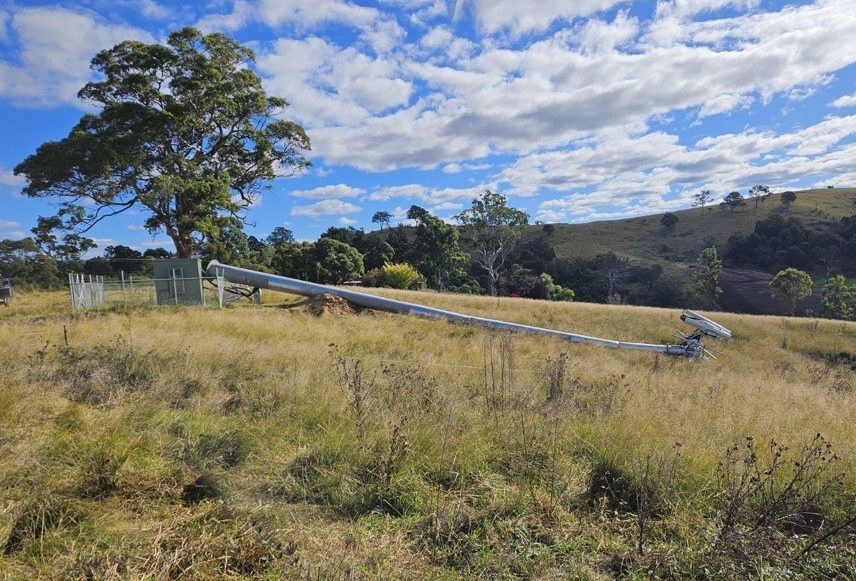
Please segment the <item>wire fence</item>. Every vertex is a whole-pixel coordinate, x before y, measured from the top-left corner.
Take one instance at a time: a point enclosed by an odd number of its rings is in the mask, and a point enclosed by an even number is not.
[[[228,283],[221,277],[191,276],[171,276],[167,278],[147,278],[130,276],[120,273],[119,279],[110,279],[100,276],[69,274],[69,292],[72,309],[77,310],[109,306],[188,305],[211,306],[223,306],[242,299],[248,299],[257,303],[261,301],[260,289]]]

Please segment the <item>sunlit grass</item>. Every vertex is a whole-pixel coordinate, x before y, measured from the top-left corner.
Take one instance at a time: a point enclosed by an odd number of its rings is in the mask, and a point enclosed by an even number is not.
[[[489,333],[483,329],[377,312],[316,317],[279,306],[290,299],[269,293],[262,306],[238,305],[228,309],[166,307],[71,314],[64,293],[20,294],[0,318],[0,548],[28,506],[37,501],[68,518],[0,559],[0,574],[50,578],[95,570],[130,576],[254,576],[342,575],[348,569],[374,578],[613,575],[613,559],[633,554],[625,574],[651,566],[644,555],[654,552],[672,574],[696,575],[714,559],[705,553],[714,531],[718,467],[727,447],[753,436],[760,446],[773,438],[797,450],[821,432],[841,458],[836,467],[846,476],[839,501],[856,492],[856,432],[853,371],[840,354],[856,355],[856,324],[831,321],[707,313],[735,333],[718,360],[706,363],[562,342],[551,338]],[[681,325],[676,310],[480,297],[372,289],[383,295],[466,313],[622,340],[670,342]],[[675,468],[678,476],[656,492],[674,509],[651,525],[646,551],[637,556],[633,516],[589,505],[590,479],[599,466],[614,466],[637,479],[644,460]],[[354,392],[335,369],[338,361],[362,366],[366,399],[363,436],[353,403]],[[565,402],[547,404],[546,360],[568,353]],[[191,504],[186,489],[203,474],[213,483],[209,500]],[[491,366],[510,370],[505,379],[490,373]],[[746,570],[735,568],[722,574],[739,578]]]

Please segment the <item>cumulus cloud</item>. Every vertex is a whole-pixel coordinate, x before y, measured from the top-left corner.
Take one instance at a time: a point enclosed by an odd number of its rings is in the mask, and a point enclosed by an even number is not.
[[[591,21],[580,29],[564,29],[514,51],[486,42],[479,53],[452,63],[408,60],[400,66],[415,80],[428,86],[428,92],[393,111],[369,115],[355,114],[312,131],[316,151],[332,163],[347,164],[367,171],[386,171],[402,167],[429,168],[498,153],[524,154],[538,149],[552,148],[614,128],[644,128],[646,119],[698,106],[702,117],[746,107],[756,98],[765,103],[772,95],[828,82],[830,74],[856,61],[856,43],[841,43],[838,39],[856,36],[856,17],[848,0],[827,0],[819,3],[696,22],[684,16],[727,5],[714,2],[691,3],[677,10],[683,15],[674,23],[679,34],[668,44],[653,44],[645,38],[633,40],[639,25],[621,12],[612,22]],[[321,113],[321,123],[331,118]]]
[[[11,25],[18,42],[19,62],[0,61],[0,95],[21,106],[48,106],[63,103],[78,103],[76,93],[91,77],[89,63],[95,53],[125,40],[133,39],[152,42],[150,33],[128,26],[101,22],[92,16],[57,7],[40,8],[22,8],[13,14]]]
[[[542,191],[569,192],[565,197],[544,200],[539,206],[538,217],[547,221],[600,219],[660,212],[688,205],[690,194],[701,189],[711,189],[720,192],[746,188],[759,183],[782,188],[813,177],[832,176],[846,182],[856,162],[856,145],[843,143],[856,133],[856,115],[844,117],[832,117],[812,126],[778,134],[770,131],[727,134],[699,139],[694,145],[682,145],[677,136],[663,132],[652,132],[639,135],[616,133],[591,142],[584,142],[570,151],[558,150],[525,156],[501,172],[499,179],[513,192],[524,195]]]
[[[287,95],[291,106],[290,115],[311,126],[352,126],[374,115],[407,103],[412,92],[412,85],[403,78],[395,62],[382,58],[371,57],[352,47],[341,48],[317,37],[311,37],[304,39],[279,39],[271,49],[259,55],[258,66],[266,81],[267,88],[274,94]]]
[[[443,167],[442,172],[448,174],[457,174],[466,171],[480,171],[488,169],[492,166],[486,163],[475,164],[467,163],[450,163]]]
[[[293,196],[310,199],[332,199],[346,197],[354,197],[365,193],[364,189],[353,187],[342,183],[340,184],[323,186],[307,190],[295,190],[291,192]]]
[[[539,0],[536,6],[517,0],[470,0],[476,19],[483,30],[489,33],[507,30],[516,35],[535,30],[544,30],[558,19],[566,20],[582,16],[587,16],[608,9],[617,4],[622,0],[575,0],[571,2],[564,0]],[[460,17],[463,2],[459,1],[455,13]]]
[[[856,93],[855,94],[842,96],[832,102],[830,105],[837,108],[843,108],[856,107]]]
[[[296,206],[291,209],[291,216],[321,217],[320,216],[348,214],[359,212],[361,208],[351,203],[336,199],[327,199],[305,206]]]

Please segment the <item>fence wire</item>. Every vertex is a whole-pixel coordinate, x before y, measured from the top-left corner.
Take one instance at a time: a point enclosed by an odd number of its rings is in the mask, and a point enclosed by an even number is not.
[[[221,306],[243,299],[260,302],[260,291],[249,287],[228,283],[217,277],[192,277],[146,278],[121,275],[119,280],[109,279],[99,276],[88,276],[77,274],[69,274],[69,290],[72,309],[77,310],[109,306],[197,305],[204,306]]]

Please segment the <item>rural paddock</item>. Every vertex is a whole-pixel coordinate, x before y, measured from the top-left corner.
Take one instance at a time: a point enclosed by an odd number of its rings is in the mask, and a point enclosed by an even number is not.
[[[560,342],[543,337],[493,333],[443,322],[375,312],[295,308],[296,301],[267,295],[262,306],[241,303],[222,310],[193,307],[109,307],[71,315],[67,293],[21,294],[12,308],[0,310],[0,545],[0,570],[18,576],[51,578],[117,570],[126,576],[167,576],[186,570],[189,577],[270,575],[297,578],[350,574],[368,578],[410,578],[566,576],[593,578],[655,570],[662,576],[699,575],[713,567],[725,577],[744,578],[749,570],[852,573],[854,542],[846,530],[808,547],[848,515],[856,489],[853,355],[856,351],[854,323],[714,313],[735,335],[718,360],[706,363]],[[675,310],[374,290],[387,296],[476,315],[606,337],[668,341],[678,323]],[[783,510],[767,496],[782,491],[774,481],[741,504],[740,470],[766,467],[778,454],[784,459],[774,473],[781,482],[793,482],[793,462],[807,462],[813,476],[796,483],[797,496],[782,496]]]

